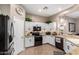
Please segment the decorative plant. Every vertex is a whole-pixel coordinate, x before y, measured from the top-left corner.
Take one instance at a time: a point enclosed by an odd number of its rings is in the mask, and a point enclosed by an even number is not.
[[[25,18],[25,21],[31,21],[33,20],[29,18]]]
[[[0,14],[0,15],[4,15],[2,14]]]
[[[49,20],[44,23],[50,24],[48,23],[52,23],[53,22]]]
[[[26,16],[25,21],[27,21],[31,22],[33,20],[31,18],[27,17]]]

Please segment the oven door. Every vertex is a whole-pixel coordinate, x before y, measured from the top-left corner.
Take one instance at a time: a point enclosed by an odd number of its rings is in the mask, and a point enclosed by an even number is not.
[[[35,45],[33,46],[38,46],[42,45],[42,36],[35,36]]]
[[[55,42],[55,46],[60,49],[63,50],[64,50],[63,47],[63,38],[59,37],[56,37]]]

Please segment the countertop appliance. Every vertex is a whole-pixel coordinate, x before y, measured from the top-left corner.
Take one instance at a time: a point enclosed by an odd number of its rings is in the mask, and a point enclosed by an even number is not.
[[[55,46],[60,49],[63,50],[64,50],[63,47],[63,38],[59,37],[56,37],[55,40]]]
[[[9,16],[5,15],[0,15],[0,54],[3,55],[7,55],[12,54],[14,50],[13,45],[14,44],[13,41],[14,29],[13,31],[14,27],[13,29],[13,23],[10,21]]]
[[[46,32],[46,35],[51,35],[51,32]]]
[[[32,32],[32,35],[35,36],[39,36],[41,34],[38,32]]]

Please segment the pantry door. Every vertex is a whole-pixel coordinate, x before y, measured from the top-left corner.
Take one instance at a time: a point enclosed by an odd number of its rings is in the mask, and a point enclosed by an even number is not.
[[[23,50],[24,50],[24,20],[20,18],[21,19],[17,18],[14,18],[14,47],[15,51],[14,54],[18,54],[19,53]]]

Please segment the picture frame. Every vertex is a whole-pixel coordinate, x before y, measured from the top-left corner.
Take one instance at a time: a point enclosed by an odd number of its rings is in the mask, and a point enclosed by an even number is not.
[[[69,32],[75,32],[76,31],[76,27],[75,23],[69,23]]]

